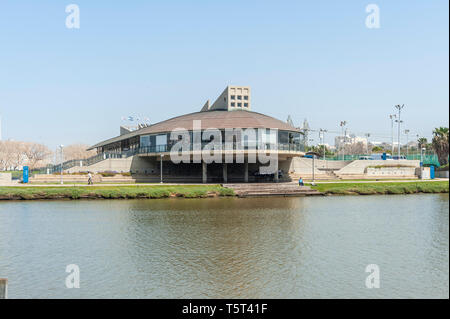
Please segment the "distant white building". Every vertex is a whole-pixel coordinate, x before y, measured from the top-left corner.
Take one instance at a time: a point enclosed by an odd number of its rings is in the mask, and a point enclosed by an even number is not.
[[[363,137],[359,137],[353,134],[349,134],[351,135],[341,136],[339,136],[335,137],[335,145],[336,149],[339,149],[345,145],[349,145],[361,143],[365,146],[367,146],[367,138]]]

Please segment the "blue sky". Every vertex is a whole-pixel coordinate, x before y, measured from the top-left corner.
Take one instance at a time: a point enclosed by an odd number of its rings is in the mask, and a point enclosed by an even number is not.
[[[0,5],[0,110],[3,138],[41,142],[51,146],[81,142],[91,144],[118,134],[122,116],[134,115],[150,118],[151,122],[161,121],[170,117],[199,110],[207,99],[214,100],[228,84],[252,86],[252,109],[284,120],[291,115],[297,125],[307,118],[312,128],[340,131],[339,121],[347,120],[349,130],[358,134],[371,133],[373,140],[390,140],[390,115],[396,103],[406,104],[403,118],[412,135],[419,134],[430,138],[432,129],[438,126],[448,126],[449,106],[449,19],[448,0],[418,1],[210,1],[39,1],[1,0]],[[366,7],[370,2],[379,5],[381,29],[369,29],[365,27]],[[80,29],[67,29],[65,6],[72,2],[80,7]],[[333,134],[329,133],[326,141],[332,143]]]

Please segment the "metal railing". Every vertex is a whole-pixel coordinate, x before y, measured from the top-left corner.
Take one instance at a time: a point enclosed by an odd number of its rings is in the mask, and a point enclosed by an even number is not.
[[[126,158],[138,154],[151,154],[169,152],[173,144],[170,145],[160,145],[143,147],[136,149],[119,152],[104,152],[85,159],[73,159],[56,165],[50,164],[45,167],[38,168],[33,170],[34,173],[47,173],[52,174],[61,172],[61,166],[64,171],[74,167],[80,167],[89,166],[107,159]],[[301,152],[305,150],[301,144],[296,144],[278,143],[276,149],[284,151]],[[250,149],[246,146],[243,146],[238,143],[233,143],[233,150],[241,149],[244,150]],[[203,142],[201,147],[203,150],[206,145],[211,145],[207,142]],[[225,143],[222,144],[222,149],[225,149]],[[193,148],[191,143],[190,150],[192,151]],[[265,147],[262,149],[269,149],[269,147]]]
[[[169,152],[172,146],[173,145],[159,145],[155,146],[140,147],[138,153],[141,154],[145,154],[158,153]],[[277,150],[302,152],[304,149],[302,145],[296,144],[289,144],[277,144]],[[248,146],[237,144],[239,143],[233,143],[232,150],[249,150]],[[207,145],[211,144],[207,142],[203,142],[201,145],[201,150]],[[261,149],[270,149],[268,145],[261,145],[264,147]],[[225,143],[222,143],[222,150],[226,150]],[[189,150],[192,151],[194,145],[190,144]],[[251,149],[254,147],[249,148]]]
[[[45,167],[38,168],[33,170],[33,173],[47,173],[52,174],[61,172],[61,166],[65,170],[75,167],[80,167],[89,166],[97,163],[107,159],[118,158],[126,158],[134,155],[138,152],[138,148],[133,150],[129,150],[122,152],[107,152],[101,153],[85,159],[75,159],[63,162],[62,164],[50,164]]]
[[[338,155],[326,156],[326,160],[339,161],[345,160],[346,161],[358,160],[361,157],[369,157],[372,155],[370,154],[357,154],[355,155],[345,155],[343,160],[342,155]],[[438,167],[440,166],[437,155],[433,153],[425,153],[427,154],[423,154],[423,163],[426,165],[433,165]],[[416,153],[412,154],[400,154],[405,157],[409,160],[421,160],[421,154],[419,153]],[[395,153],[394,156],[396,155]]]

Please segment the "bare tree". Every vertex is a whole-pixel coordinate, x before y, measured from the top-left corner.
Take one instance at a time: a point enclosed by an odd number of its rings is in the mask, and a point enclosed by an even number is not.
[[[9,155],[7,141],[0,141],[0,170],[7,170],[10,165]]]
[[[13,141],[10,146],[10,152],[12,155],[12,166],[13,170],[16,170],[23,166],[26,160],[26,157],[24,153],[25,147],[25,143],[20,141]]]
[[[34,168],[39,164],[44,165],[48,159],[49,160],[52,153],[46,146],[41,144],[29,142],[15,141],[7,140],[9,141],[0,141],[0,169],[11,170],[16,170],[25,165],[29,165],[31,169]]]
[[[41,165],[42,165],[46,164],[44,163],[49,160],[52,153],[48,147],[42,144],[35,143],[31,142],[32,143],[24,143],[23,148],[23,152],[26,157],[26,162],[32,169],[37,167],[39,163]]]
[[[345,150],[345,154],[352,155],[354,155],[365,154],[366,150],[366,146],[364,143],[360,142],[357,143],[347,144],[344,146]]]
[[[87,151],[88,145],[80,144],[71,144],[73,145],[69,145],[64,148],[64,158],[65,160],[84,159],[88,158],[97,154],[95,150]]]

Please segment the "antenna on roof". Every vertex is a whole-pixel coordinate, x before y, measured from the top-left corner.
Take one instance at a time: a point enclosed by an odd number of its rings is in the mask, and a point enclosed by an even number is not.
[[[302,127],[300,129],[303,133],[303,141],[305,146],[308,146],[308,143],[309,131],[311,131],[311,129],[308,122],[306,118],[305,118],[303,122]]]
[[[287,122],[287,124],[291,125],[290,126],[294,127],[294,124],[292,119],[290,115],[288,115]]]

